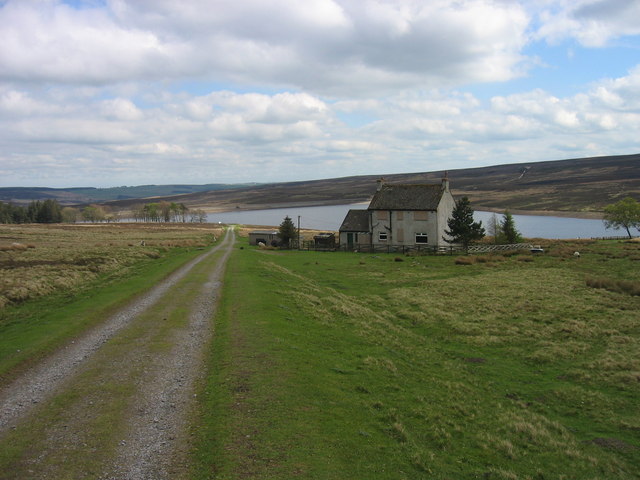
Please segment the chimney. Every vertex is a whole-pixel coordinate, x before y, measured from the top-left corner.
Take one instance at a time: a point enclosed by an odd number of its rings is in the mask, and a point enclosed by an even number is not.
[[[445,192],[448,191],[449,191],[449,185],[448,172],[446,171],[444,172],[444,176],[442,179],[442,187]]]
[[[379,191],[381,190],[383,185],[385,181],[384,178],[381,178],[377,180],[377,191]]]

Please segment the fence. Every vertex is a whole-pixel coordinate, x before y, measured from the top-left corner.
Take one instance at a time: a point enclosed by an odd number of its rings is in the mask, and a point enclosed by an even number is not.
[[[389,245],[373,244],[348,244],[322,245],[312,241],[303,241],[301,248],[302,250],[313,251],[336,251],[366,253],[391,253],[425,255],[449,255],[469,253],[487,253],[503,251],[524,250],[532,250],[533,245],[524,243],[518,244],[494,245],[490,244],[476,245],[469,246],[465,252],[464,247],[458,245],[442,246],[414,245]]]
[[[489,244],[473,245],[468,247],[468,253],[489,253],[502,251],[525,250],[531,250],[535,247],[531,244],[527,243],[521,243],[517,244]]]
[[[319,245],[311,241],[307,242],[302,243],[302,250],[313,251],[335,251],[365,253],[387,253],[410,254],[424,255],[447,254],[451,255],[465,251],[461,246],[445,246],[409,245],[396,245],[348,244],[336,244],[332,246],[326,245]]]
[[[630,237],[626,235],[624,236],[619,236],[599,237],[591,237],[591,240],[628,240],[632,239],[639,238],[638,236],[632,236]]]
[[[350,251],[364,253],[390,253],[409,254],[426,255],[447,254],[451,255],[465,251],[461,246],[439,246],[417,245],[395,245],[365,244],[351,245],[343,244],[337,246],[337,250],[342,251]]]

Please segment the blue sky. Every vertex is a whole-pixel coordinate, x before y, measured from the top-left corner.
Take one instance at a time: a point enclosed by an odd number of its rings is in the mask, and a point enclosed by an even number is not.
[[[184,0],[0,0],[0,186],[97,186],[180,183],[222,183],[306,180],[339,176],[445,170],[497,164],[636,153],[640,151],[640,2],[633,0],[305,0]]]

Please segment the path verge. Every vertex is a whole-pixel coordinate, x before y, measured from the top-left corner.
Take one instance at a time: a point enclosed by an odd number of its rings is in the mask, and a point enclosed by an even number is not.
[[[99,478],[167,478],[180,456],[174,453],[182,451],[184,423],[194,382],[200,370],[200,358],[211,334],[211,323],[224,266],[233,244],[233,233],[229,231],[220,245],[188,263],[146,294],[73,343],[50,357],[0,391],[0,442],[10,446],[0,460],[0,466],[15,472],[14,479],[26,472],[36,478],[80,478],[83,474]]]

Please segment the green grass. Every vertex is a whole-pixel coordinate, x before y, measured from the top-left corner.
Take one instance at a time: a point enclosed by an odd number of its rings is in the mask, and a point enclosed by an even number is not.
[[[625,292],[589,287],[587,275],[639,283],[638,262],[640,245],[621,242],[548,243],[546,255],[484,258],[469,265],[458,265],[454,257],[406,257],[399,263],[394,255],[294,252],[263,252],[244,246],[231,257],[216,327],[208,378],[200,393],[200,416],[195,421],[194,478],[311,478],[414,479],[421,478],[570,479],[640,478],[640,298]]]
[[[53,398],[42,403],[21,423],[20,428],[4,433],[0,455],[0,477],[9,479],[36,478],[103,478],[105,467],[113,462],[119,446],[142,405],[135,402],[138,388],[145,378],[154,375],[155,364],[149,364],[148,359],[155,358],[157,354],[170,355],[174,345],[173,334],[188,323],[190,308],[222,252],[217,252],[198,264],[172,288],[169,293],[139,315],[100,348],[85,364],[77,376],[69,379]],[[174,261],[184,256],[177,255]]]
[[[16,305],[10,305],[0,311],[0,379],[6,380],[22,369],[27,367],[83,331],[87,328],[98,323],[136,296],[147,290],[190,259],[202,253],[202,249],[178,247],[164,251],[160,258],[142,260],[127,268],[124,276],[121,271],[116,274],[100,276],[97,280],[86,282],[83,286],[70,293],[58,293],[39,298]]]

